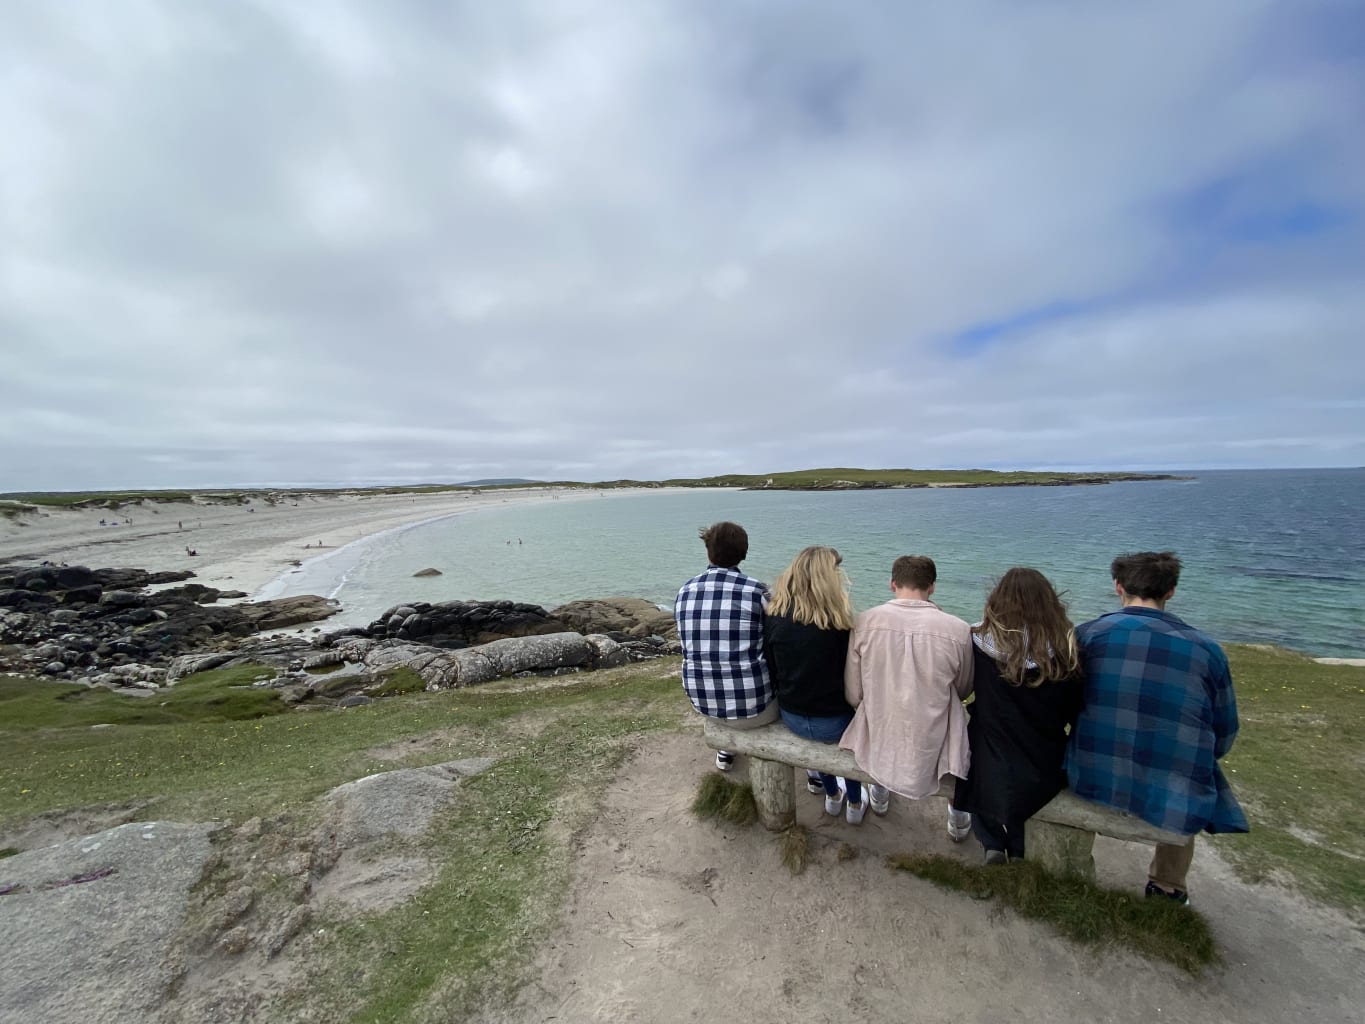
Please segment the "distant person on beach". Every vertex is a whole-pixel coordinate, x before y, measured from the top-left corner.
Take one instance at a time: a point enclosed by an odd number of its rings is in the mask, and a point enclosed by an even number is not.
[[[877,781],[870,795],[871,810],[880,815],[889,811],[889,790],[914,800],[936,795],[945,776],[966,779],[970,762],[966,714],[961,702],[972,693],[972,644],[969,624],[941,610],[930,600],[936,585],[936,564],[927,556],[901,556],[893,562],[890,585],[893,599],[858,616],[851,638],[845,673],[845,697],[856,710],[854,718],[841,740],[841,747],[851,750],[859,766]],[[960,842],[970,834],[971,816],[949,804],[947,830],[953,841]]]
[[[683,653],[683,687],[697,712],[737,729],[750,729],[776,722],[778,713],[764,652],[763,615],[769,592],[765,584],[740,572],[737,567],[748,555],[747,531],[734,522],[722,521],[699,531],[709,562],[706,570],[683,585],[676,596],[674,612]],[[716,754],[716,767],[722,771],[730,770],[735,755],[723,749]]]
[[[854,619],[838,550],[816,546],[803,549],[774,583],[764,619],[764,651],[783,723],[795,734],[822,743],[837,744],[853,718],[853,710],[845,700],[843,674]],[[839,778],[829,773],[808,772],[808,790],[825,795],[825,813],[836,817],[842,809],[849,824],[861,824],[867,808],[860,782],[851,778],[841,787]]]
[[[1157,844],[1149,869],[1145,895],[1189,905],[1187,879],[1197,832],[1248,832],[1248,823],[1217,763],[1231,747],[1238,730],[1237,708],[1227,658],[1217,643],[1164,609],[1178,585],[1181,564],[1174,552],[1125,554],[1113,560],[1111,574],[1122,608],[1081,625],[1076,631],[1086,673],[1085,702],[1069,745],[1067,763],[1069,785],[1076,795],[1137,816],[1157,827],[1190,837],[1185,844]]]
[[[1025,857],[1025,822],[1067,785],[1064,764],[1069,728],[1074,724],[1083,699],[1083,679],[1073,626],[1055,589],[1043,574],[1032,568],[1011,568],[1001,578],[986,600],[982,621],[972,627],[974,699],[968,725],[971,759],[967,780],[957,783],[953,806],[972,813],[972,830],[983,846],[986,864],[1000,864]]]

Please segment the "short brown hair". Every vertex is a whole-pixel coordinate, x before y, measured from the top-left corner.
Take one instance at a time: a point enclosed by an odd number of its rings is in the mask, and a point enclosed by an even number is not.
[[[699,535],[705,545],[710,563],[719,567],[734,568],[746,558],[748,549],[748,537],[743,527],[731,521],[721,521],[699,531]]]
[[[1122,555],[1114,559],[1111,565],[1111,576],[1130,596],[1151,600],[1164,600],[1177,586],[1182,564],[1173,551],[1160,552],[1141,552]]]
[[[936,565],[930,557],[918,555],[897,557],[892,567],[892,584],[898,587],[925,591],[936,582]]]

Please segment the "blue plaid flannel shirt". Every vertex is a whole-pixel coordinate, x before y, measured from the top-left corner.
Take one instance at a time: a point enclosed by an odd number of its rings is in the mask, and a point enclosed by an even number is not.
[[[1133,814],[1158,827],[1183,834],[1248,831],[1247,821],[1216,761],[1229,751],[1238,729],[1236,702],[1226,656],[1217,643],[1168,612],[1132,605],[1081,625],[1076,631],[1086,667],[1086,704],[1071,735],[1067,758],[1069,786],[1076,795]]]
[[[724,719],[750,718],[762,712],[774,697],[763,648],[763,615],[769,592],[766,585],[731,568],[712,566],[683,585],[676,598],[674,611],[684,655],[683,676],[684,689],[697,711],[704,715]]]

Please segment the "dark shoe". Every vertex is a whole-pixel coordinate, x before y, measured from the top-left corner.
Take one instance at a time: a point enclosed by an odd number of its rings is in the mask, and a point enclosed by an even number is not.
[[[731,752],[719,751],[716,755],[716,766],[719,771],[726,772],[730,770],[734,762],[734,756]]]
[[[818,774],[812,775],[807,775],[807,789],[809,793],[816,795],[824,795],[823,782]]]
[[[1008,856],[1004,850],[994,849],[989,849],[985,851],[985,865],[1005,865],[1008,861]]]
[[[1162,897],[1183,906],[1189,906],[1191,901],[1187,892],[1177,889],[1169,892],[1154,882],[1149,881],[1146,886],[1144,894],[1146,898],[1153,898]]]

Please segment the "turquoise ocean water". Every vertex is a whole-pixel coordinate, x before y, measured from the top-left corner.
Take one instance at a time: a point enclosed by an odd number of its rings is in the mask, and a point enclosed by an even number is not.
[[[1171,611],[1223,641],[1273,643],[1320,655],[1365,657],[1365,470],[1200,472],[1194,479],[1070,487],[814,492],[697,491],[631,496],[604,494],[470,512],[368,539],[307,564],[270,589],[276,593],[322,593],[342,600],[345,623],[367,622],[393,604],[412,600],[509,599],[551,606],[573,599],[614,595],[639,596],[669,607],[679,584],[706,566],[697,528],[723,518],[744,524],[751,539],[744,571],[770,582],[804,545],[825,543],[841,549],[858,610],[886,600],[890,564],[898,554],[929,554],[939,566],[938,604],[973,622],[995,577],[1013,565],[1031,565],[1045,572],[1065,594],[1076,622],[1116,606],[1107,566],[1117,552],[1173,548],[1186,564]],[[430,565],[443,571],[440,577],[413,579],[412,573]]]

